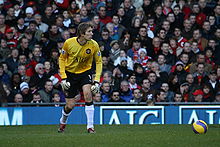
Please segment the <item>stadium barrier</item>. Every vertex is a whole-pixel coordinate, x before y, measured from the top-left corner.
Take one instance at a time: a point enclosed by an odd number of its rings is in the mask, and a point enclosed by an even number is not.
[[[114,104],[106,103],[95,103],[95,115],[94,122],[101,125],[106,124],[110,125],[115,124],[131,124],[129,125],[137,124],[141,125],[142,124],[191,124],[195,121],[200,119],[203,120],[209,124],[220,124],[220,103],[172,103],[155,103],[155,106],[146,106],[146,103],[112,103]],[[56,104],[52,103],[33,104],[27,103],[16,104],[10,103],[12,104],[7,104],[7,107],[0,107],[0,126],[11,125],[44,125],[59,124],[59,120],[63,103]],[[86,118],[84,110],[84,103],[78,103],[74,109],[68,120],[68,124],[86,124]]]

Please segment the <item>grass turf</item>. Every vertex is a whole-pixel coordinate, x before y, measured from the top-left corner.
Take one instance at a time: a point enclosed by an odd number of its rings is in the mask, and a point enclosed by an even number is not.
[[[14,146],[19,147],[36,147],[42,147],[46,146],[59,147],[79,147],[83,146],[88,147],[101,147],[110,146],[115,147],[119,146],[140,147],[192,147],[220,147],[220,125],[209,125],[209,131],[205,134],[194,134],[191,128],[191,125],[110,125],[97,125],[95,126],[97,133],[95,134],[88,134],[85,129],[87,127],[84,125],[68,125],[64,133],[57,133],[57,125],[45,125],[39,126],[0,126],[0,147]]]

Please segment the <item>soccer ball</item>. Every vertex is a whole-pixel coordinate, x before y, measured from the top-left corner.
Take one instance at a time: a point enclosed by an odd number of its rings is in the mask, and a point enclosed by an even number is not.
[[[207,132],[208,128],[207,124],[205,124],[207,123],[202,120],[197,120],[199,121],[194,122],[192,128],[194,132],[194,133],[199,134],[205,134]]]

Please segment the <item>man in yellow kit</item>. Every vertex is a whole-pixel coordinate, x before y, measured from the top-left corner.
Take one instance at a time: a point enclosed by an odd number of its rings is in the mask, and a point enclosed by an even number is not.
[[[81,23],[78,27],[77,33],[77,37],[73,37],[65,41],[59,58],[59,62],[60,72],[62,80],[61,84],[62,88],[66,94],[66,104],[62,111],[62,115],[60,119],[60,126],[57,132],[64,132],[65,126],[66,128],[67,119],[71,112],[74,107],[76,100],[73,98],[80,93],[78,92],[82,89],[85,100],[85,111],[87,118],[87,129],[88,133],[95,133],[93,124],[94,112],[94,107],[92,99],[92,93],[99,93],[99,84],[102,68],[102,62],[101,53],[98,45],[96,41],[92,40],[93,30],[93,26],[88,23]],[[96,74],[93,82],[91,69],[92,67],[93,59],[95,59],[96,67]]]

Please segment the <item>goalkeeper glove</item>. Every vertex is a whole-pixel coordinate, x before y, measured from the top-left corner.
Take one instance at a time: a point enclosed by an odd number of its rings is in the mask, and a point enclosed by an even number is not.
[[[99,82],[98,81],[94,81],[91,87],[91,92],[94,94],[99,93],[99,87],[100,89],[99,85]]]
[[[61,82],[61,86],[63,90],[64,91],[69,89],[70,87],[70,82],[67,82],[66,79],[63,79]]]

